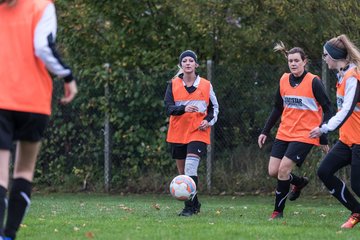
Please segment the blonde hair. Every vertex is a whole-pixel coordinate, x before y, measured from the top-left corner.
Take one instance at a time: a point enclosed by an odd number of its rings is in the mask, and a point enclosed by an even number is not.
[[[337,48],[348,51],[347,52],[346,61],[355,64],[356,68],[356,72],[357,70],[359,73],[360,67],[360,53],[359,49],[355,46],[345,34],[343,34],[329,40],[328,43]]]
[[[307,57],[303,49],[299,47],[295,47],[291,49],[288,51],[285,46],[283,42],[281,41],[280,41],[274,46],[274,50],[275,52],[279,51],[283,53],[286,59],[287,59],[289,54],[299,53],[303,61],[307,59]]]
[[[174,75],[172,79],[176,78],[177,77],[181,74],[183,73],[183,69],[179,66],[181,65],[177,65],[178,69],[179,68],[177,73]]]

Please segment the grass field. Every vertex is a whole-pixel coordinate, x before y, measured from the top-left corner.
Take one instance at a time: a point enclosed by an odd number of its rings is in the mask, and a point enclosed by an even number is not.
[[[347,219],[350,213],[329,196],[324,196],[315,198],[303,196],[295,202],[288,201],[284,218],[276,221],[267,221],[273,207],[273,198],[269,196],[244,196],[240,197],[224,196],[199,196],[202,204],[201,213],[196,216],[188,218],[176,216],[178,212],[182,209],[183,203],[175,200],[167,195],[132,195],[126,196],[90,194],[34,194],[31,208],[22,225],[17,239],[36,240],[53,240],[98,239],[102,240],[113,239],[264,239],[268,240],[273,239],[279,240],[290,239],[360,239],[360,225],[351,230],[342,230],[338,227]]]

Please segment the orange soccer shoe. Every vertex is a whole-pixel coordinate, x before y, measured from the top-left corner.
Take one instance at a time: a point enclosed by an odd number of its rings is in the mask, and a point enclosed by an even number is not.
[[[360,223],[360,214],[358,213],[353,213],[349,218],[341,227],[341,228],[350,229],[354,227],[359,221]]]
[[[273,211],[273,213],[272,214],[268,220],[271,221],[276,219],[283,218],[283,212]]]

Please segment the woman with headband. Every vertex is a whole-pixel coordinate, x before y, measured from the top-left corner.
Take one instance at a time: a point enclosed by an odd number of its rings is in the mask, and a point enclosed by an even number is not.
[[[328,189],[333,196],[351,212],[349,219],[340,228],[353,228],[360,220],[360,204],[346,186],[344,181],[341,180],[334,174],[340,169],[348,165],[351,167],[351,187],[354,193],[360,197],[360,106],[359,99],[360,85],[359,81],[360,55],[359,51],[346,35],[341,35],[327,41],[323,49],[323,56],[325,61],[330,69],[337,70],[337,102],[338,112],[327,123],[313,129],[310,133],[310,138],[316,138],[325,133],[339,129],[339,139],[322,161],[318,170],[318,176]]]

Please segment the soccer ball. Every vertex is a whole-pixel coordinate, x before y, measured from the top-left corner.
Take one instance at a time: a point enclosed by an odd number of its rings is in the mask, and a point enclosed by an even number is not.
[[[193,179],[190,177],[186,175],[178,175],[171,181],[170,188],[170,192],[172,196],[176,199],[181,201],[185,201],[191,199],[196,193],[196,185]]]

